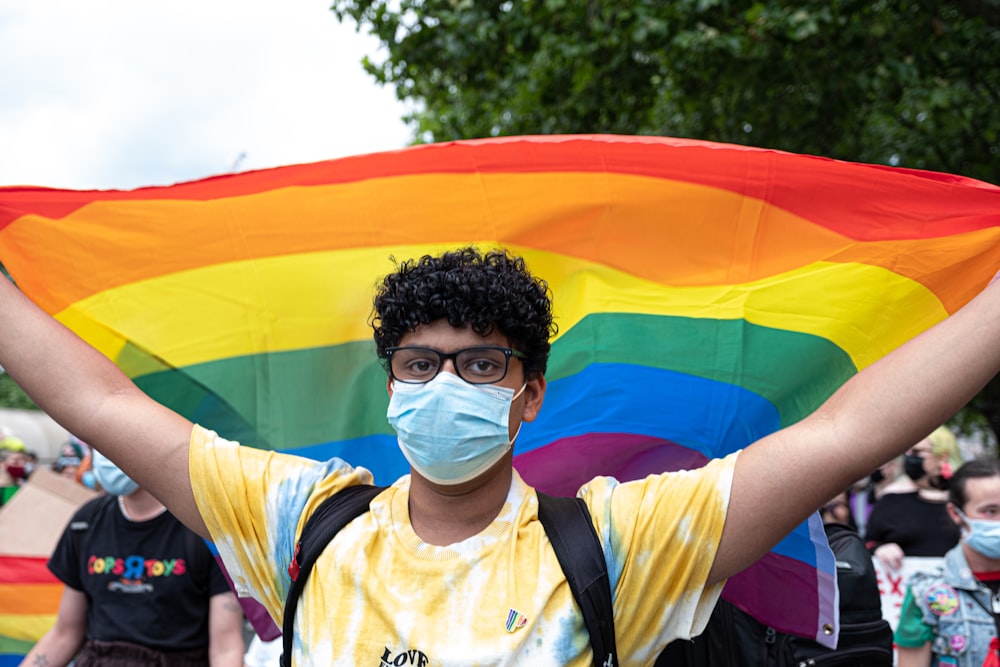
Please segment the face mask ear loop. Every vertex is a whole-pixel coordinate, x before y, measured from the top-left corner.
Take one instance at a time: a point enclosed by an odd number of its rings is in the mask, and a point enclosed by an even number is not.
[[[513,437],[511,438],[509,446],[511,448],[513,448],[515,442],[523,425],[523,420],[519,425]]]
[[[963,511],[956,506],[953,505],[956,513],[960,518],[964,524],[960,528],[961,533],[965,536],[970,535],[973,529],[971,520],[965,515]]]
[[[514,445],[522,427],[523,427],[524,421],[522,420],[519,424],[516,430],[514,436],[510,440],[509,447],[513,448]],[[527,383],[525,382],[522,386],[514,395],[511,399],[512,404],[525,390]]]
[[[519,390],[512,396],[511,401],[512,402],[518,398],[519,396],[523,394],[526,388],[527,384],[526,381]]]

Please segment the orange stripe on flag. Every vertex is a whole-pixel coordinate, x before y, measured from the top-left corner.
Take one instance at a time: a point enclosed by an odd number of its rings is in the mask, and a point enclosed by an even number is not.
[[[49,584],[0,584],[0,615],[15,615],[52,614],[57,612],[62,594],[63,586],[60,582]]]

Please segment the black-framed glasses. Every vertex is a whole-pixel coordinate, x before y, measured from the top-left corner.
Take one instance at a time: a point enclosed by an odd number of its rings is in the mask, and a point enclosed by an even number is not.
[[[507,373],[511,356],[524,359],[523,354],[513,348],[497,346],[478,346],[461,349],[447,354],[431,348],[402,346],[386,348],[390,376],[398,382],[413,384],[422,384],[430,381],[438,375],[446,360],[452,360],[457,375],[463,380],[471,384],[491,384],[503,380]]]

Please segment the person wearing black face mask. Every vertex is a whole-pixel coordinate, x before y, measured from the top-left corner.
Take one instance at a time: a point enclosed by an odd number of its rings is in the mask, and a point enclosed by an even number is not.
[[[904,556],[940,557],[957,544],[961,535],[948,515],[946,508],[948,482],[951,476],[951,467],[958,454],[955,436],[945,427],[940,427],[905,453],[903,461],[903,472],[916,488],[912,492],[886,493],[874,506],[867,528],[865,539],[869,549],[884,567],[894,570],[900,569]]]
[[[909,478],[915,482],[926,479],[928,485],[936,489],[944,491],[948,490],[949,480],[943,474],[939,473],[932,476],[929,475],[926,467],[927,455],[911,454],[907,453],[904,457],[904,472]]]

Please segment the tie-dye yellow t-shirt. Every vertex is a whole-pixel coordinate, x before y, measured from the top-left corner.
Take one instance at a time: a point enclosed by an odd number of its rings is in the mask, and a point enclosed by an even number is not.
[[[558,562],[537,517],[537,495],[516,473],[505,505],[491,525],[474,537],[444,548],[423,543],[415,533],[407,517],[409,477],[403,477],[373,500],[370,509],[339,533],[318,560],[304,590],[295,622],[293,665],[411,666],[448,667],[519,665],[562,667],[592,665],[589,637]],[[626,483],[598,477],[581,489],[604,547],[612,588],[620,665],[649,665],[667,642],[701,632],[721,590],[721,585],[704,586],[723,528],[736,455],[696,470],[658,475]],[[196,426],[191,439],[190,470],[198,506],[240,595],[261,601],[279,624],[290,580],[287,573],[297,536],[309,514],[330,494],[348,485],[371,481],[370,472],[336,459],[325,462],[243,447]]]

